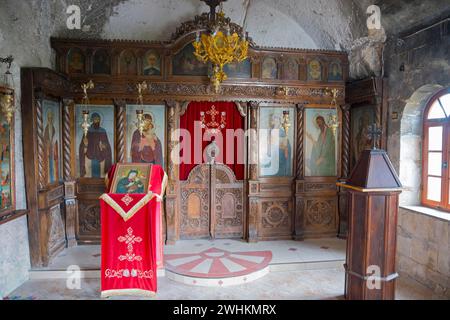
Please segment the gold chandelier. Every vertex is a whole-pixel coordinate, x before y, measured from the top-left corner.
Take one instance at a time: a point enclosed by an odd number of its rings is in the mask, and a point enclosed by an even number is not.
[[[214,86],[216,93],[219,91],[220,84],[228,78],[224,70],[224,66],[231,63],[239,63],[248,58],[248,50],[249,42],[245,33],[241,37],[235,32],[231,33],[231,26],[223,11],[221,0],[204,0],[211,8],[210,16],[211,24],[208,34],[197,32],[196,40],[193,44],[195,50],[194,55],[203,63],[211,62],[213,66],[213,73],[211,77],[211,82]],[[220,10],[216,18],[215,8],[220,2]]]

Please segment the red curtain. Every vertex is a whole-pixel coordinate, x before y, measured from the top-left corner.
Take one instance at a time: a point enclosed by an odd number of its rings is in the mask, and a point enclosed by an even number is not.
[[[191,102],[188,107],[184,115],[180,117],[180,128],[188,131],[190,135],[190,147],[181,134],[180,143],[181,149],[180,154],[182,161],[180,165],[180,180],[187,180],[189,174],[194,167],[205,162],[203,154],[205,148],[211,141],[215,140],[220,149],[220,153],[215,162],[226,164],[233,170],[238,180],[244,180],[244,151],[245,141],[243,133],[244,125],[244,119],[239,112],[235,104],[231,102]],[[211,121],[224,124],[224,128],[217,128],[221,133],[222,139],[217,135],[207,129],[215,128]],[[200,128],[202,111],[204,114],[204,123],[209,128]],[[191,160],[183,159],[185,150],[190,150],[190,157],[185,156]],[[218,112],[215,119],[211,118],[211,111],[214,110]],[[227,131],[227,129],[240,130],[238,131]],[[235,137],[234,134],[239,134],[240,138]],[[195,130],[195,122],[197,122],[197,130]],[[221,114],[225,111],[225,115]],[[208,130],[208,134],[204,134]],[[229,138],[233,135],[233,139]],[[233,150],[233,154],[229,153]]]

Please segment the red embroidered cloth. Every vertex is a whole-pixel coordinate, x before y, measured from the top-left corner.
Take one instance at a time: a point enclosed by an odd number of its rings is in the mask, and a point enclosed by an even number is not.
[[[154,165],[152,167],[148,194],[105,194],[100,198],[101,212],[102,245],[101,278],[101,297],[117,295],[136,295],[153,296],[157,290],[157,268],[163,266],[163,249],[161,203],[167,179],[166,175],[160,166]],[[115,170],[115,165],[109,172],[108,177],[112,178]]]

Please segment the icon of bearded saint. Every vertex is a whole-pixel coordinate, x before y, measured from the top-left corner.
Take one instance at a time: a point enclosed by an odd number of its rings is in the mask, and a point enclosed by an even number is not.
[[[112,163],[112,153],[106,130],[101,127],[101,118],[100,114],[96,112],[92,114],[91,119],[92,124],[89,128],[87,136],[82,138],[79,148],[80,162],[80,177],[99,178],[104,177],[110,168]]]
[[[144,130],[142,136],[138,129],[135,130],[133,134],[130,153],[131,153],[132,162],[137,163],[149,163],[163,166],[162,145],[160,139],[156,136],[155,131],[154,120],[151,114],[145,113],[144,116]]]
[[[316,139],[309,133],[306,134],[309,139],[311,140],[312,144],[311,156],[309,165],[311,172],[312,176],[333,176],[336,174],[335,170],[335,137],[333,132],[327,125],[323,116],[319,115],[315,117],[315,125],[320,131]]]

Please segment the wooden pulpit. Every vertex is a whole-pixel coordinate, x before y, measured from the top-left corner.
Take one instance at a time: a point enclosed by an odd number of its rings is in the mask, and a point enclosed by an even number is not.
[[[395,296],[395,282],[398,275],[395,268],[396,244],[396,233],[399,195],[402,187],[399,179],[385,151],[377,149],[363,151],[360,158],[346,183],[338,183],[339,186],[348,189],[349,204],[348,209],[349,225],[346,254],[345,275],[345,298],[352,300],[393,300]]]

